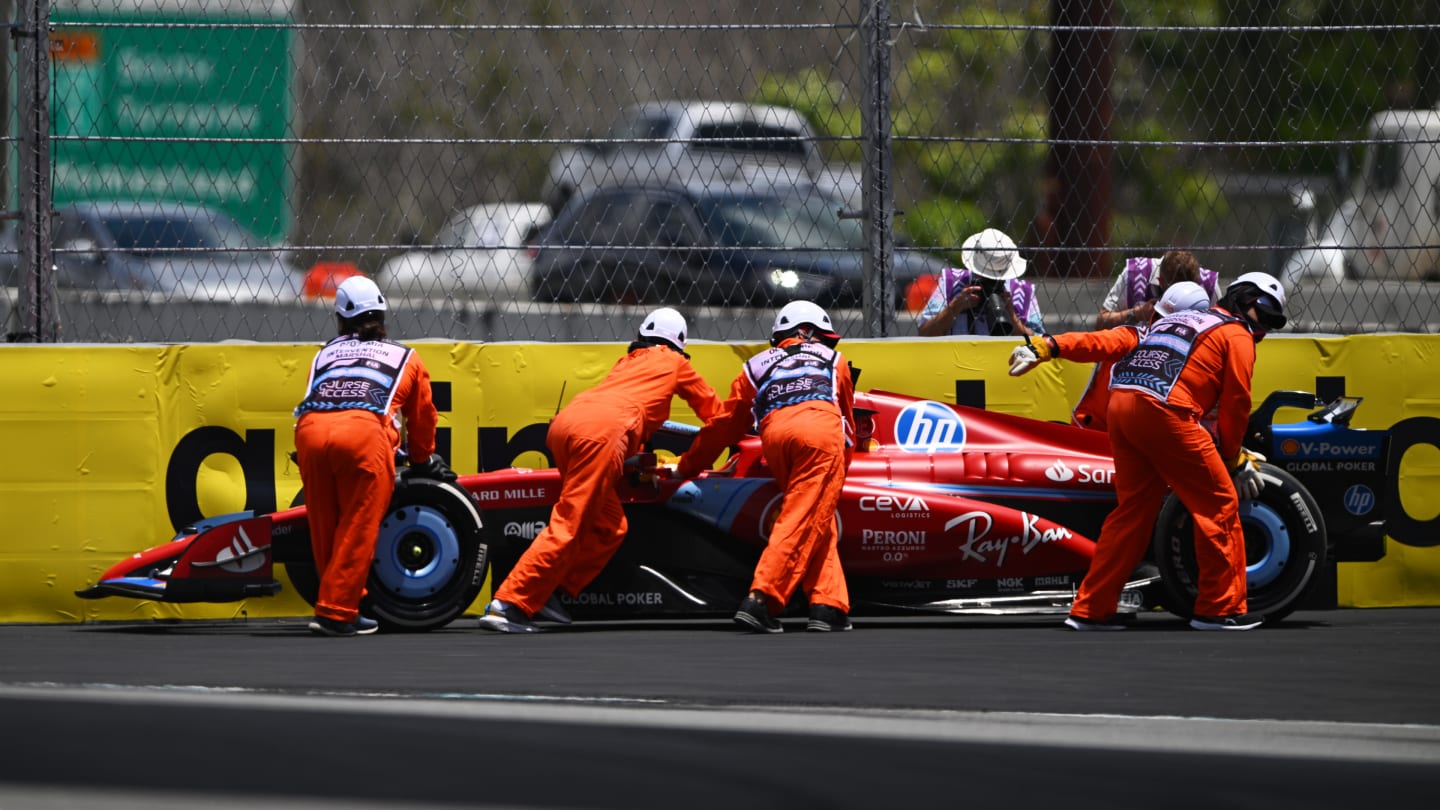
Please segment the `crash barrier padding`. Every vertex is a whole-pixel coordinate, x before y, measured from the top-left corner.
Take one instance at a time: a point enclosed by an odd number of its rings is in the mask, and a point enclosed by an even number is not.
[[[268,511],[294,503],[302,482],[288,455],[294,446],[292,409],[302,395],[316,344],[223,343],[170,345],[13,345],[0,348],[8,389],[0,410],[8,450],[0,501],[7,531],[0,547],[0,622],[48,622],[304,615],[310,611],[288,586],[276,597],[258,597],[235,603],[175,605],[120,598],[82,600],[73,595],[121,558],[169,539],[176,529],[200,518],[245,510]],[[1351,337],[1272,336],[1261,345],[1255,378],[1256,403],[1270,390],[1290,389],[1365,397],[1353,426],[1383,430],[1406,420],[1412,434],[1397,469],[1401,504],[1409,525],[1406,543],[1390,538],[1380,562],[1339,564],[1335,595],[1342,606],[1440,605],[1440,523],[1440,438],[1423,417],[1440,417],[1440,336],[1368,335]],[[623,344],[575,344],[422,342],[414,344],[432,373],[441,414],[440,449],[461,473],[487,468],[545,465],[542,432],[559,407],[602,378],[624,349]],[[841,349],[862,372],[859,389],[881,389],[1064,422],[1091,371],[1087,365],[1054,362],[1018,379],[1005,373],[1014,339],[908,339],[844,341]],[[696,343],[690,346],[695,365],[723,397],[742,362],[762,344]],[[694,415],[677,399],[672,417],[694,422]],[[1305,411],[1281,412],[1281,421],[1297,421]]]

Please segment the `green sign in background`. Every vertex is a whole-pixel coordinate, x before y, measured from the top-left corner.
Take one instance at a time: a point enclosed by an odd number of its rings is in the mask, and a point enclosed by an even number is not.
[[[289,235],[294,172],[291,138],[293,65],[288,15],[272,16],[55,10],[51,19],[55,39],[68,44],[53,53],[52,120],[53,195],[57,205],[76,200],[153,199],[206,203],[222,208],[266,242],[279,243]]]

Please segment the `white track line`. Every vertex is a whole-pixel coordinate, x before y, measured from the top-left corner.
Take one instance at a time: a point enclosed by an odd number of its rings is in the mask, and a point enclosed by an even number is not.
[[[527,695],[458,694],[409,696],[392,693],[276,693],[248,689],[187,686],[141,687],[99,684],[82,685],[26,684],[0,686],[0,698],[284,711],[318,711],[351,714],[398,715],[422,718],[593,725],[601,726],[898,739],[1000,745],[1053,746],[1143,751],[1440,764],[1440,726],[1429,725],[1083,714],[863,709],[762,706],[700,707],[645,700]]]

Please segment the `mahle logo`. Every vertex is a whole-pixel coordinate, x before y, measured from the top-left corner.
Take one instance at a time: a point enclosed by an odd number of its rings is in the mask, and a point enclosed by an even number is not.
[[[958,452],[963,449],[966,435],[965,425],[956,412],[943,403],[932,401],[920,401],[908,405],[898,416],[895,423],[896,441],[903,450],[910,452],[938,452],[947,453]]]

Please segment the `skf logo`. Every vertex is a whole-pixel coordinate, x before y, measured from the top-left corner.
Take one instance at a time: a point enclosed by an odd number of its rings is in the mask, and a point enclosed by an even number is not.
[[[1061,460],[1057,459],[1054,463],[1045,469],[1045,477],[1053,482],[1062,483],[1070,481],[1075,477],[1075,473]]]

